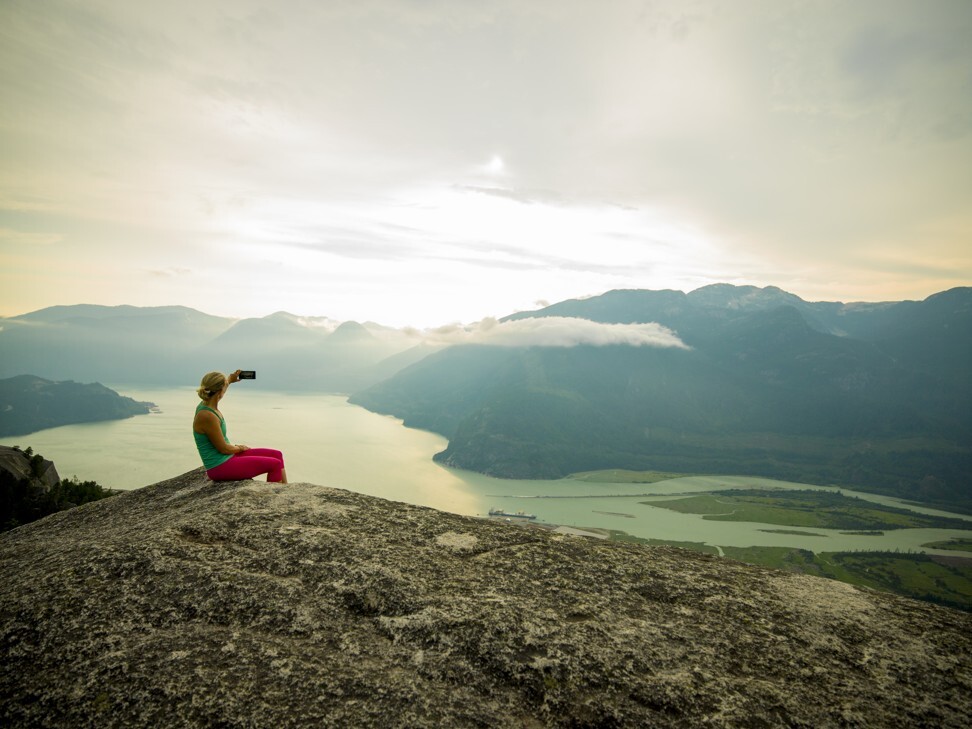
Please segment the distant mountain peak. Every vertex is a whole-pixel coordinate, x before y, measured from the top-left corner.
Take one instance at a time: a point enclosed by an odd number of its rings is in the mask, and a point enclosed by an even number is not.
[[[690,292],[687,296],[692,303],[741,309],[760,308],[777,305],[792,305],[806,303],[800,297],[774,286],[769,286],[762,288],[750,285],[739,286],[725,283],[718,283],[705,286]]]
[[[183,317],[195,317],[215,320],[221,318],[212,316],[186,306],[176,305],[141,307],[130,305],[118,305],[76,304],[74,305],[55,305],[10,318],[17,320],[50,322],[49,323],[80,319],[112,319],[122,317],[152,317],[160,314]]]
[[[374,335],[363,325],[354,321],[346,321],[339,325],[328,338],[328,341],[336,343],[341,342],[346,343],[350,342],[371,341],[375,340]]]

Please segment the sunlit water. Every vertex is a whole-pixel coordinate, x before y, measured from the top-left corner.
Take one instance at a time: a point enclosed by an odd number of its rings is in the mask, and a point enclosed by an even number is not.
[[[220,407],[227,419],[229,441],[283,450],[290,482],[311,482],[466,515],[486,515],[490,508],[533,513],[543,523],[622,530],[637,537],[699,542],[717,546],[791,546],[815,551],[872,550],[923,550],[931,553],[956,554],[922,547],[924,543],[957,537],[972,538],[972,518],[917,507],[913,510],[962,518],[969,522],[969,530],[916,529],[888,531],[882,536],[847,535],[835,530],[797,527],[816,536],[781,534],[764,531],[784,528],[775,525],[705,520],[699,515],[682,514],[644,503],[661,497],[739,487],[809,488],[805,485],[746,477],[687,477],[655,484],[587,483],[569,479],[554,481],[503,480],[440,466],[431,457],[448,444],[440,435],[403,427],[400,421],[349,404],[342,396],[273,393],[259,390],[254,382],[235,385]],[[60,427],[5,440],[6,444],[30,447],[55,463],[61,475],[93,480],[111,488],[134,489],[184,473],[200,465],[191,434],[192,415],[198,400],[193,389],[149,389],[113,386],[124,395],[156,403],[161,411],[124,420]],[[843,494],[911,509],[897,499],[843,490]]]

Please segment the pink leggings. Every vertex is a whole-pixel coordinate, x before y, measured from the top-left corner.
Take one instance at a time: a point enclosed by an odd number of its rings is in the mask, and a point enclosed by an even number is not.
[[[215,481],[224,481],[248,479],[266,473],[268,482],[280,482],[282,478],[282,472],[285,466],[282,453],[277,450],[262,448],[252,448],[233,455],[225,462],[207,471],[209,478]]]

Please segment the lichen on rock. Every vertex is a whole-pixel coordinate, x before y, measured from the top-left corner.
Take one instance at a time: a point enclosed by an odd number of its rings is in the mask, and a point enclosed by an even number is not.
[[[785,726],[965,726],[972,707],[972,615],[816,578],[765,569],[677,549],[590,540],[471,518],[310,484],[212,483],[199,471],[52,516],[0,536],[0,685],[2,726],[139,727],[182,726],[298,727]]]

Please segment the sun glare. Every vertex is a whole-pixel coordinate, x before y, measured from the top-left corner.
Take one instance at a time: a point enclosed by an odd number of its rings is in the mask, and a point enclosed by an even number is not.
[[[505,168],[504,160],[499,155],[494,155],[485,167],[485,171],[494,175],[498,175],[504,172]]]
[[[431,185],[399,191],[380,202],[345,201],[341,203],[283,198],[258,200],[223,221],[222,229],[232,249],[234,270],[258,269],[261,276],[280,278],[276,288],[287,291],[288,304],[274,304],[274,309],[290,307],[303,312],[336,315],[332,303],[340,299],[376,320],[382,316],[377,299],[391,297],[394,301],[381,302],[386,317],[404,318],[408,324],[437,325],[451,317],[503,316],[531,305],[539,297],[554,299],[602,293],[613,288],[693,288],[709,282],[722,258],[703,233],[658,211],[605,204],[564,204],[529,198],[512,189]],[[442,311],[442,299],[450,300],[449,313]]]

